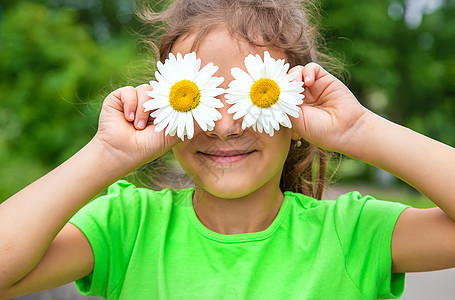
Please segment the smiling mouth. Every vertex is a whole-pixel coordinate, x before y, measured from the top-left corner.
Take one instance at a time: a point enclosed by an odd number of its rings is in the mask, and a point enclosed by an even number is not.
[[[222,164],[230,164],[241,161],[248,157],[255,152],[257,151],[255,150],[245,151],[231,150],[228,150],[224,151],[212,151],[205,153],[207,152],[197,152],[200,154],[214,162]]]

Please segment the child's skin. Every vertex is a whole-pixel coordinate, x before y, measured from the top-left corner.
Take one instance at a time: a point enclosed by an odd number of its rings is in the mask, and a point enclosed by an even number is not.
[[[205,132],[196,126],[194,139],[182,142],[176,137],[164,136],[164,130],[156,134],[148,113],[143,112],[142,104],[150,98],[144,92],[152,88],[148,85],[121,88],[111,93],[104,102],[97,134],[87,145],[62,165],[7,200],[0,208],[0,299],[58,286],[75,280],[93,271],[94,259],[90,245],[79,229],[67,222],[77,211],[101,190],[139,166],[158,157],[173,147],[175,155],[184,168],[206,192],[197,191],[194,196],[194,205],[201,222],[211,230],[227,234],[243,233],[264,230],[272,223],[281,205],[283,194],[279,188],[280,175],[291,139],[303,138],[317,146],[353,157],[386,170],[409,183],[441,208],[423,209],[407,208],[397,221],[392,240],[392,272],[425,271],[455,267],[455,165],[455,149],[382,118],[360,105],[348,88],[318,65],[312,63],[305,66],[297,66],[289,71],[299,73],[297,80],[304,80],[306,85],[304,102],[299,119],[291,118],[293,129],[282,128],[272,137],[240,128],[241,120],[234,120],[227,112],[228,106],[224,97],[219,97],[226,106],[220,110],[222,117],[211,132]],[[223,88],[233,79],[229,72],[233,66],[244,69],[243,60],[249,54],[263,54],[265,49],[253,48],[246,43],[233,40],[226,32],[220,29],[209,34],[196,53],[204,65],[211,61],[220,68],[215,75],[224,77]],[[214,164],[202,153],[215,144],[218,149],[233,150],[245,140],[252,140],[246,150],[256,150],[222,172],[214,168],[207,172],[207,165],[199,160]],[[192,35],[175,45],[171,52],[190,53]],[[283,53],[276,49],[267,49],[275,59],[284,58]]]

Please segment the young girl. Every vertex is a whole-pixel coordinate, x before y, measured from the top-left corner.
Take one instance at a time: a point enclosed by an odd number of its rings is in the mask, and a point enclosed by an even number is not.
[[[162,103],[166,69],[175,76],[189,70],[160,66],[159,82],[115,90],[104,100],[97,134],[88,144],[66,162],[0,205],[0,299],[60,286],[74,280],[81,293],[111,299],[367,299],[400,297],[404,289],[404,272],[436,270],[455,266],[455,153],[454,149],[380,117],[362,106],[343,84],[317,64],[322,56],[316,51],[315,32],[308,19],[308,12],[292,0],[180,0],[160,15],[143,14],[151,23],[160,20],[167,26],[159,44],[159,59],[169,67],[175,57],[197,57],[213,74],[211,83],[225,80],[204,101],[217,108],[188,120],[174,119],[163,125],[158,106],[174,97],[173,91]],[[324,150],[339,152],[384,169],[404,180],[430,198],[439,207],[430,209],[414,209],[398,203],[382,202],[353,191],[334,200],[321,201],[325,171]],[[266,72],[246,77],[262,61],[279,65],[281,58],[290,64],[287,87],[296,91],[299,82],[304,81],[305,89],[294,103],[299,103],[296,117],[269,118],[272,125],[250,117],[247,109],[240,118],[232,104],[241,98],[235,90],[250,79],[258,83]],[[180,165],[194,181],[195,187],[157,191],[136,187],[125,181],[114,182],[138,167],[163,155],[171,149]],[[312,181],[314,153],[319,153],[319,182]],[[87,204],[91,198],[109,185],[108,194]],[[275,86],[263,93],[288,91]],[[171,122],[184,122],[180,130]],[[186,81],[189,90],[195,83]]]

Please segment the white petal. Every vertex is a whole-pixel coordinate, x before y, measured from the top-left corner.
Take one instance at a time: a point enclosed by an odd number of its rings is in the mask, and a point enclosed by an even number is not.
[[[233,115],[233,119],[236,120],[241,118],[245,116],[248,112],[246,111],[238,111]]]
[[[218,67],[213,65],[214,64],[210,62],[201,69],[194,79],[197,85],[199,86],[203,84],[210,79],[213,75],[218,69]]]
[[[186,124],[186,113],[179,112],[178,121],[177,119],[178,124],[177,129],[177,136],[181,139],[183,140],[185,126]]]
[[[166,135],[170,134],[173,128],[175,128],[177,123],[178,113],[177,111],[173,111],[171,120],[170,121],[166,129],[165,134]]]
[[[218,99],[211,97],[201,97],[200,101],[208,106],[216,108],[220,108],[224,107],[224,104]]]
[[[286,112],[286,114],[290,115],[296,118],[300,117],[299,116],[300,108],[297,107],[297,110],[295,106],[291,108],[286,105],[283,103],[279,101],[275,104],[277,106],[282,110]]]
[[[163,88],[163,86],[161,86],[151,91],[147,91],[148,93],[146,94],[152,98],[157,98],[161,96],[162,97],[168,98],[170,94],[170,89],[166,88]]]
[[[155,113],[156,117],[154,121],[154,124],[156,124],[160,122],[169,116],[174,110],[172,107],[173,106],[169,106],[159,109],[153,113],[157,112]]]
[[[226,102],[226,103],[230,104],[234,104],[240,102],[246,101],[251,102],[251,100],[249,96],[250,95],[246,93],[243,95],[235,95],[228,93],[226,93],[225,98],[227,99]]]
[[[171,88],[173,84],[173,83],[170,78],[167,78],[161,74],[157,71],[155,73],[155,77],[159,84],[162,84],[169,88]],[[162,62],[157,62],[160,63]]]
[[[155,89],[161,86],[159,82],[152,80],[149,82],[150,87],[151,85],[153,89]],[[146,93],[150,92],[151,91],[146,91]]]
[[[272,126],[276,127],[274,125],[278,126],[278,123],[282,121],[283,118],[282,117],[283,114],[279,108],[275,105],[271,106],[273,107],[268,108],[270,112],[271,118],[274,122],[273,121]]]
[[[181,71],[178,67],[175,57],[171,52],[169,55],[169,59],[165,60],[165,62],[163,65],[160,61],[157,65],[159,72],[164,80],[171,86],[176,82],[182,80],[183,78]],[[158,76],[156,76],[156,77],[159,82]]]
[[[174,129],[169,132],[170,137],[171,136],[175,136],[177,131],[177,127],[174,128]]]
[[[224,80],[224,78],[222,77],[210,77],[208,80],[199,85],[198,85],[201,90],[204,90],[213,89],[219,86]]]
[[[262,124],[264,127],[266,133],[269,133],[270,131],[271,123],[270,125],[272,118],[271,112],[268,108],[260,110],[262,113],[261,114]]]
[[[154,124],[156,125],[155,130],[156,132],[160,132],[167,126],[165,125],[169,125],[169,124],[173,118],[174,114],[175,111],[172,111],[165,119],[160,122],[161,123],[156,124],[154,120]]]
[[[182,63],[183,61],[183,57],[181,53],[179,51],[176,56],[177,60],[177,63]]]
[[[288,114],[283,114],[283,121],[279,123],[281,124],[281,125],[285,127],[292,128],[292,125],[290,120],[288,116],[286,115]]]
[[[242,96],[250,97],[249,96],[249,90],[248,92],[244,91],[240,91],[232,89],[227,89],[226,92],[227,95]]]
[[[157,98],[155,99],[149,100],[145,102],[143,106],[144,106],[145,110],[143,111],[147,111],[160,108],[169,105],[169,103],[168,99],[164,98]]]
[[[268,78],[268,74],[267,69],[268,71],[267,65],[263,63],[261,58],[258,54],[254,57],[256,57],[257,65],[260,66],[260,78]]]
[[[252,85],[254,81],[252,77],[249,74],[237,67],[235,67],[231,69],[231,73],[232,75],[236,80],[233,81],[238,81],[247,85]]]
[[[191,112],[191,111],[186,113],[186,131],[188,138],[188,139],[192,139],[192,138],[194,134],[194,125],[193,116]]]
[[[301,93],[304,91],[303,84],[302,82],[283,82],[283,81],[279,83],[280,89],[283,93],[283,91],[291,93]]]
[[[201,62],[200,58],[195,61],[190,63],[187,67],[185,77],[189,80],[195,82],[195,80],[198,74],[200,68]]]
[[[258,65],[256,57],[251,54],[245,58],[245,66],[250,76],[256,81],[260,79],[261,77],[261,72],[263,64],[261,60]]]
[[[212,87],[208,89],[201,89],[201,97],[216,97],[225,93],[225,90],[222,88],[214,88]]]
[[[284,82],[289,82],[294,79],[296,78],[297,74],[297,73],[293,72],[295,73],[292,73],[288,74],[278,81],[277,83],[280,84]]]
[[[279,71],[277,71],[277,75],[275,76],[275,80],[278,82],[287,75],[287,73],[289,68],[289,64],[285,64],[287,65],[281,65]],[[282,60],[282,64],[284,64],[284,60]]]
[[[227,90],[241,92],[245,93],[249,93],[253,84],[253,81],[251,81],[247,83],[237,80],[233,80],[229,85],[229,89]]]
[[[235,119],[238,119],[246,114],[254,105],[251,101],[241,101],[243,102],[239,102],[229,108],[227,112],[230,113],[234,113],[236,114],[232,117]]]
[[[263,73],[264,71],[264,76],[262,77],[272,79],[272,75],[273,75],[275,69],[274,66],[275,64],[275,60],[273,59],[268,51],[265,51],[264,54],[264,68]]]
[[[303,95],[299,94],[297,94],[291,93],[293,94],[286,93],[282,93],[279,97],[279,101],[285,102],[290,105],[294,105],[296,106],[302,104],[303,102],[302,97],[303,99]]]
[[[211,107],[206,105],[203,103],[201,103],[201,110],[203,110],[205,115],[211,119],[212,120],[218,120],[222,118],[221,113],[217,110]]]
[[[268,51],[265,51],[264,54],[264,64],[273,64],[275,61],[275,59],[273,59]]]
[[[256,128],[258,132],[262,133],[263,131],[262,121],[261,116],[256,123]]]
[[[284,62],[284,60],[280,59],[278,60],[273,62],[270,66],[271,70],[270,79],[272,79],[276,81],[278,81],[281,77],[278,76],[281,74],[281,70],[283,66]]]
[[[258,119],[260,114],[260,109],[257,107],[255,106],[245,115],[244,119],[243,119],[247,127],[248,127],[257,122]]]
[[[202,114],[200,109],[196,108],[191,111],[191,112],[195,120],[199,126],[203,131],[207,131],[207,124],[205,120],[204,115]]]

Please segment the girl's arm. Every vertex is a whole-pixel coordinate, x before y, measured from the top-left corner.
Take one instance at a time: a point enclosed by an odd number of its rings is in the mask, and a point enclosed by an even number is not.
[[[54,282],[45,282],[47,278],[59,278],[65,281],[70,282],[90,273],[93,267],[93,256],[90,252],[82,251],[83,256],[68,255],[68,250],[63,253],[54,253],[53,257],[46,257],[48,262],[44,267],[40,265],[40,272],[32,272],[37,266],[58,233],[72,216],[96,194],[127,171],[118,166],[113,156],[106,154],[101,143],[94,139],[70,159],[51,172],[19,192],[0,205],[0,299],[8,298],[19,295],[21,291],[30,292],[30,288],[38,289],[47,284],[53,285]],[[22,280],[20,289],[14,287],[17,293],[13,295],[10,290],[3,298],[2,294]],[[57,255],[67,259],[59,261],[64,265],[53,265],[58,260]],[[72,245],[73,249],[84,247],[76,243]]]
[[[297,80],[304,80],[306,86],[304,102],[301,106],[301,113],[299,119],[292,119],[294,129],[300,136],[319,147],[345,154],[383,169],[402,179],[425,195],[436,204],[439,208],[425,209],[408,208],[401,215],[395,227],[392,239],[392,271],[398,272],[425,271],[455,267],[455,149],[380,117],[362,106],[345,85],[318,65],[311,63],[303,67],[296,67],[289,71],[299,73]]]
[[[95,137],[82,149],[62,165],[16,194],[0,205],[0,299],[53,287],[73,281],[90,273],[93,268],[93,254],[87,240],[77,228],[70,224],[64,226],[73,215],[94,196],[114,181],[140,165],[163,154],[177,142],[177,137],[164,137],[164,133],[155,133],[154,126],[147,126],[148,114],[143,112],[143,103],[150,99],[144,92],[152,88],[148,85],[143,85],[137,88],[127,87],[119,89],[110,94],[103,103],[98,131]]]
[[[345,150],[346,154],[352,157],[363,161],[387,171],[408,183],[430,199],[450,217],[455,221],[455,149],[449,146],[385,119],[369,111],[365,116],[365,120],[358,133],[351,141],[350,147]]]
[[[404,127],[389,121],[369,111],[365,116],[364,125],[360,127],[358,134],[351,141],[351,146],[345,150],[346,154],[387,171],[406,182],[418,190],[436,204],[439,208],[429,209],[406,209],[402,214],[396,224],[392,239],[393,272],[428,271],[455,267],[455,149],[451,147]]]

